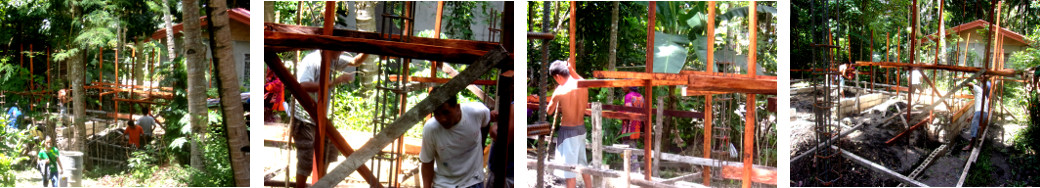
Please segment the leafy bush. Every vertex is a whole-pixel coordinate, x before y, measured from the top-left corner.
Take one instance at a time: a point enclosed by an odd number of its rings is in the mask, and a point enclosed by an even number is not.
[[[234,186],[234,179],[230,161],[226,138],[225,134],[210,134],[206,139],[200,142],[203,144],[205,165],[203,170],[185,167],[188,176],[181,180],[190,187],[227,187]],[[223,127],[218,126],[214,126],[209,130],[213,133],[224,133]]]
[[[3,154],[0,154],[0,187],[14,187],[15,185],[16,178],[13,171],[12,166],[15,159],[7,156]]]

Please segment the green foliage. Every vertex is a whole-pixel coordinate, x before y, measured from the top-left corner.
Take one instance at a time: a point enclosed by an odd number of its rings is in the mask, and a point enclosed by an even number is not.
[[[219,126],[211,126],[210,131],[212,133],[199,143],[203,146],[204,154],[203,158],[205,162],[204,169],[187,168],[188,174],[182,181],[191,187],[227,187],[234,186],[234,178],[229,156],[225,132],[223,127]]]
[[[181,130],[190,129],[187,102],[187,94],[186,90],[187,76],[184,57],[179,57],[173,61],[167,62],[162,62],[156,69],[156,76],[165,78],[158,84],[174,88],[174,96],[172,100],[168,101],[164,101],[167,105],[163,106],[161,105],[152,107],[153,113],[157,114],[168,120],[165,124],[167,132],[162,138],[164,143],[170,143],[169,147],[161,149],[162,156],[167,156],[182,162],[189,162],[190,147],[180,147],[186,141],[186,133]]]
[[[450,1],[445,3],[445,7],[447,8],[443,17],[445,25],[445,33],[451,38],[456,39],[473,40],[473,32],[470,27],[473,25],[473,21],[475,17],[474,10],[478,5],[486,4],[488,2],[464,1]]]
[[[15,159],[4,154],[0,154],[0,186],[7,187],[14,187],[16,179],[14,171],[12,168],[15,162]]]
[[[982,186],[991,186],[994,181],[993,181],[992,177],[994,172],[994,168],[989,155],[979,155],[975,163],[971,167],[967,178],[965,181],[965,186],[971,186],[975,187]],[[983,148],[983,153],[989,153],[992,151],[986,151],[992,149],[984,145]]]

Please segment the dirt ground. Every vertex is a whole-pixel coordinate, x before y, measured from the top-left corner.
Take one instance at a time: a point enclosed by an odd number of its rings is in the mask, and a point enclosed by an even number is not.
[[[843,120],[841,126],[843,131],[850,129],[854,125],[850,122],[865,122],[864,128],[845,137],[838,143],[839,147],[904,175],[908,175],[923,162],[932,151],[943,144],[929,139],[922,130],[915,130],[909,135],[888,145],[883,143],[907,128],[897,119],[890,122],[875,122],[892,115],[897,111],[894,106],[905,107],[905,103],[900,100],[890,100],[862,113]],[[916,180],[932,186],[955,186],[970,152],[961,150],[967,143],[969,129],[960,132],[959,138],[953,140],[949,150],[934,161]],[[792,121],[791,153],[789,154],[792,158],[818,145],[812,129],[815,125],[814,116],[811,112],[812,96],[807,92],[792,97]],[[1005,126],[998,123],[991,127],[986,137],[986,149],[980,155],[987,155],[993,168],[992,175],[994,179],[989,186],[997,186],[1006,185],[1010,170],[1007,154],[1003,153],[1008,146],[1009,135],[1014,135],[1014,130],[1003,130],[1006,128],[1021,129],[1014,125]],[[832,186],[897,186],[900,182],[889,179],[884,175],[874,172],[847,159],[843,159],[836,169],[843,177]],[[821,168],[814,166],[815,157],[811,155],[791,164],[791,186],[824,186],[814,179]],[[911,122],[917,122],[924,118],[925,114],[915,115]]]

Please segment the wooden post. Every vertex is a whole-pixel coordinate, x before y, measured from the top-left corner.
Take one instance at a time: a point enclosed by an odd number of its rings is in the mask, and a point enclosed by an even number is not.
[[[713,66],[714,68],[714,55],[715,11],[715,1],[708,1],[707,35],[706,64],[707,66],[706,71],[710,73],[714,73]],[[703,154],[704,158],[711,158],[712,121],[712,100],[713,95],[709,94],[705,96],[704,119]],[[702,170],[702,174],[703,180],[702,184],[706,186],[710,186],[711,180],[711,167],[705,166]]]
[[[654,125],[654,132],[658,132],[659,134],[654,135],[653,149],[654,154],[654,158],[652,159],[653,167],[652,175],[656,176],[660,176],[659,171],[658,173],[661,153],[661,138],[663,134],[660,134],[661,130],[663,126],[664,116],[664,98],[658,98],[657,100],[658,108],[656,108],[657,114],[656,118],[656,122]]]
[[[577,2],[571,0],[570,4],[570,8],[569,31],[569,55],[569,59],[568,59],[570,67],[574,67],[576,71],[576,45],[575,41],[576,25],[576,12]]]
[[[890,45],[889,40],[890,42],[890,37],[889,32],[886,32],[886,44],[884,48],[885,48],[885,61],[888,62],[892,62],[889,59],[889,53]]]
[[[653,58],[654,28],[656,16],[656,1],[650,1],[648,8],[648,23],[647,34],[648,38],[647,43],[646,62],[645,71],[648,73],[652,73],[653,69]],[[644,95],[645,99],[644,106],[646,117],[645,121],[648,125],[644,126],[646,134],[643,134],[644,140],[644,146],[649,146],[653,143],[651,138],[652,134],[652,125],[650,125],[652,112],[652,100],[653,95],[652,90],[652,84],[651,80],[645,80],[645,93]],[[652,169],[652,158],[656,156],[651,155],[651,150],[647,149],[646,148],[644,158],[645,156],[645,180],[651,180],[653,172]]]
[[[747,94],[747,105],[746,103],[747,112],[745,115],[745,127],[743,145],[743,156],[744,170],[742,187],[746,188],[750,188],[751,185],[752,163],[754,152],[754,147],[755,115],[755,94]],[[751,2],[749,6],[749,37],[750,41],[747,65],[748,63],[748,74],[753,77],[756,75],[756,71],[755,67],[757,63],[756,59],[757,51],[756,45],[757,37],[757,11],[755,2]]]
[[[30,87],[30,91],[34,90],[35,88],[35,83],[33,78],[32,80],[32,76],[35,74],[34,67],[33,59],[34,59],[32,54],[33,50],[33,44],[30,43],[30,52],[29,50],[30,56],[29,58],[30,62],[30,75],[29,79]],[[30,109],[32,109],[33,105],[30,105]],[[31,96],[34,98],[35,98],[35,96]]]
[[[115,83],[117,83],[117,87],[122,84],[119,79],[119,48],[114,48],[114,63],[115,75],[114,73],[115,79]],[[118,104],[116,107],[118,110]],[[119,110],[115,111],[118,113],[118,111]]]
[[[592,168],[600,168],[604,167],[603,162],[602,150],[603,146],[602,139],[603,135],[602,122],[602,104],[599,102],[591,103],[592,114],[591,112],[592,134]],[[603,181],[602,177],[596,176],[593,178],[593,182],[591,182],[591,185],[603,185]]]
[[[624,172],[622,175],[622,179],[624,180],[624,184],[623,187],[628,188],[631,184],[630,179],[630,174],[631,168],[630,170],[631,160],[630,162],[631,155],[631,151],[626,148],[623,152],[623,157],[622,155],[623,161],[623,168]]]
[[[283,63],[278,55],[273,53],[265,54],[265,63],[272,71],[285,85],[287,90],[296,97],[303,109],[297,109],[306,111],[313,119],[317,119],[317,110],[316,101],[307,94],[303,90],[299,83],[289,70],[285,68]],[[344,141],[342,135],[335,131],[333,127],[327,127],[331,133],[330,138],[335,146],[339,150],[345,155],[351,155],[354,151],[350,145]],[[372,174],[370,169],[366,165],[362,165],[356,170],[370,186],[373,187],[381,188],[382,186],[376,178]],[[160,56],[155,55],[157,61]],[[298,180],[302,182],[307,180]]]
[[[396,164],[389,177],[389,186],[396,187],[400,187],[401,180],[397,179],[399,174],[403,171],[401,167],[403,162],[403,157],[401,157],[404,150],[404,138],[400,136],[397,140],[397,146],[395,152]],[[404,10],[402,14],[403,16],[409,18],[403,20],[404,24],[402,34],[402,39],[407,36],[411,37],[412,26],[414,23],[410,20],[415,18],[411,13],[415,2],[404,2]],[[403,67],[400,75],[402,79],[400,83],[406,83],[410,74],[410,65],[411,59],[406,58],[402,63]],[[400,102],[399,115],[403,115],[406,111],[407,107],[407,92],[398,93]],[[408,92],[408,84],[402,84],[401,89]]]
[[[98,51],[99,60],[98,67],[99,65],[98,72],[98,82],[104,82],[103,79],[103,47],[99,47],[99,53]],[[99,99],[100,101],[100,98]]]
[[[46,60],[47,64],[47,82],[49,88],[51,85],[51,72],[50,63],[51,65],[50,58],[50,50],[48,45],[47,50],[46,52],[47,54]]]
[[[440,39],[440,37],[442,22],[443,10],[445,3],[444,1],[438,1],[437,3],[437,7],[435,21],[434,36],[432,36],[436,39]],[[440,62],[438,61],[432,61],[431,63],[430,76],[432,78],[437,78],[438,67],[440,66]],[[433,88],[431,88],[433,87],[429,88],[428,92],[432,92]]]
[[[327,124],[329,95],[328,90],[330,83],[329,77],[331,74],[329,68],[331,61],[336,58],[338,53],[332,51],[322,50],[322,65],[319,74],[319,83],[318,100],[316,101],[318,117],[317,124],[317,132],[315,142],[314,165],[312,183],[317,183],[327,172],[325,164],[325,146],[326,132],[325,127],[330,126]],[[323,35],[332,35],[335,18],[334,12],[336,6],[335,2],[329,1],[325,3]]]
[[[910,60],[910,64],[914,64],[916,60],[915,58],[916,46],[916,41],[917,25],[918,15],[917,0],[913,0],[911,8],[912,17],[911,24],[911,34],[909,38],[910,39],[911,47],[909,50]],[[912,97],[913,91],[913,83],[911,82],[915,69],[911,68],[908,74],[908,84],[907,101],[907,105],[908,109],[913,109],[912,105],[913,103]],[[908,120],[912,118],[911,114],[912,110],[907,110],[906,120]]]

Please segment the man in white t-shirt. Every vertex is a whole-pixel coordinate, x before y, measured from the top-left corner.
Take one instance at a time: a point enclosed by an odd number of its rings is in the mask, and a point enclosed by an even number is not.
[[[483,139],[487,132],[488,125],[493,117],[487,107],[480,103],[473,103],[457,104],[457,97],[452,96],[434,111],[434,119],[429,120],[424,127],[422,146],[420,153],[423,187],[443,187],[482,188],[484,179],[483,164]]]
[[[317,129],[316,124],[308,112],[304,109],[298,100],[294,109],[290,109],[289,113],[293,115],[294,120],[292,124],[293,134],[297,150],[297,181],[305,182],[313,170],[314,150],[317,144],[315,140]],[[295,74],[297,80],[300,84],[301,88],[309,94],[311,98],[317,102],[318,98],[317,93],[321,87],[319,82],[320,72],[322,63],[321,52],[320,50],[308,54],[302,59]],[[340,57],[330,62],[330,87],[351,82],[354,78],[354,62],[362,62],[369,55],[365,54],[360,54],[356,56],[351,56],[346,53],[336,53],[335,57]],[[325,145],[325,164],[335,160],[339,153],[327,139]],[[332,79],[332,73],[341,72],[340,76]],[[303,188],[306,184],[297,184],[297,187]],[[330,101],[324,101],[327,105]],[[329,94],[331,100],[331,91]]]
[[[155,119],[151,116],[149,108],[145,107],[141,108],[143,115],[137,119],[136,125],[141,126],[143,131],[142,136],[142,142],[141,140],[142,145],[149,143],[153,137],[154,127],[156,123]]]
[[[920,70],[916,68],[912,68],[910,84],[912,85],[913,90],[910,90],[911,94],[917,91],[920,91],[922,86],[921,84],[922,74],[921,70]]]

